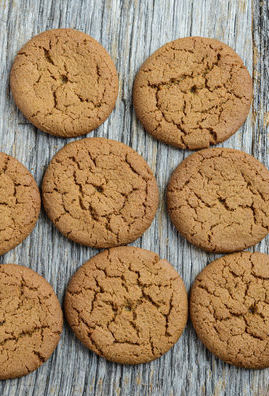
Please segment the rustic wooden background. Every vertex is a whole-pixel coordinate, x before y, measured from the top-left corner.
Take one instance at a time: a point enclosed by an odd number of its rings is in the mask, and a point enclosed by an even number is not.
[[[163,197],[166,184],[172,171],[190,152],[172,148],[154,140],[145,133],[135,116],[132,105],[132,86],[135,74],[144,60],[155,50],[170,40],[191,35],[198,35],[217,38],[232,46],[243,59],[253,78],[255,99],[247,121],[241,129],[222,146],[243,149],[269,166],[268,143],[269,109],[267,95],[269,66],[268,62],[269,40],[269,6],[267,0],[63,0],[0,0],[0,150],[14,156],[29,168],[39,184],[46,167],[52,157],[68,141],[44,134],[28,123],[14,105],[9,88],[9,71],[15,55],[22,45],[34,35],[49,28],[68,27],[79,29],[93,36],[108,50],[116,64],[120,80],[119,96],[115,109],[109,119],[90,136],[102,136],[125,142],[144,156],[156,175],[161,195],[161,203],[156,217],[150,229],[133,245],[153,250],[171,262],[182,276],[188,289],[199,271],[217,256],[203,252],[188,244],[175,230],[166,214]],[[186,330],[176,346],[160,359],[148,364],[131,367],[109,363],[85,349],[66,325],[58,347],[49,361],[35,372],[21,379],[0,382],[0,396],[86,395],[111,396],[156,395],[172,396],[221,395],[260,396],[269,395],[269,369],[259,371],[238,369],[222,362],[206,350],[197,338],[189,322]],[[69,278],[81,264],[98,252],[70,242],[58,232],[42,212],[34,232],[18,247],[0,258],[0,263],[12,262],[29,266],[44,276],[52,285],[61,301]],[[255,249],[269,254],[268,236]]]

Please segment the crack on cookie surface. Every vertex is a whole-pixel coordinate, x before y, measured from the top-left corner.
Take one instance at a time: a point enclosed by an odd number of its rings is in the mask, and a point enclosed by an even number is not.
[[[161,259],[154,253],[131,247],[124,247],[107,250],[96,256],[82,266],[72,279],[67,289],[65,300],[65,309],[68,321],[78,338],[89,348],[98,354],[110,360],[122,363],[140,363],[156,359],[171,348],[180,336],[185,326],[187,317],[187,297],[183,282],[177,273],[167,261]]]
[[[219,148],[203,150],[192,155],[182,162],[174,172],[167,187],[167,199],[169,214],[176,227],[189,241],[197,246],[209,251],[224,252],[230,252],[244,249],[255,244],[267,235],[269,228],[269,171],[253,157],[237,150]]]
[[[120,143],[100,138],[90,138],[68,145],[53,158],[44,177],[42,188],[45,208],[50,218],[63,234],[76,241],[90,246],[101,247],[108,247],[128,243],[137,238],[150,226],[156,212],[158,203],[158,188],[154,177],[146,162],[135,152],[127,146]]]
[[[226,256],[209,264],[197,277],[191,291],[190,308],[192,322],[199,337],[210,351],[229,363],[248,368],[259,368],[268,367],[269,363],[268,339],[269,311],[269,256],[259,253],[242,252]]]
[[[252,85],[251,78],[241,59],[231,48],[216,40],[193,37],[195,38],[180,39],[167,44],[155,52],[142,66],[137,75],[134,86],[134,104],[137,115],[147,131],[158,139],[181,148],[195,149],[204,148],[223,141],[231,135],[241,126],[248,114],[252,97]],[[192,47],[188,51],[185,47]]]

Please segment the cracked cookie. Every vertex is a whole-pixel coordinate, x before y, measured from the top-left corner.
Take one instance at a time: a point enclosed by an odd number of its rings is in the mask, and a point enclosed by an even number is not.
[[[269,256],[261,253],[242,252],[225,256],[210,263],[197,277],[192,287],[190,299],[190,313],[192,322],[199,338],[210,351],[226,362],[240,367],[251,368],[255,369],[269,367],[269,262]]]
[[[56,136],[67,137],[73,137],[85,134],[100,126],[107,118],[114,108],[118,92],[118,79],[115,65],[107,52],[98,42],[88,35],[79,31],[71,29],[56,29],[44,32],[34,37],[18,52],[11,70],[10,83],[15,102],[24,115],[39,129]]]
[[[33,371],[43,364],[51,355],[58,344],[62,330],[62,311],[58,300],[50,284],[41,276],[32,270],[23,266],[12,264],[4,264],[0,266],[0,380],[14,378],[26,375]]]
[[[168,144],[185,149],[194,149],[205,148],[225,140],[238,130],[245,120],[248,114],[252,98],[252,80],[241,58],[227,45],[214,39],[198,37],[187,37],[167,43],[147,59],[140,69],[135,80],[133,92],[133,100],[137,116],[147,131],[156,138]]]
[[[65,236],[74,241],[89,246],[99,248],[111,247],[123,244],[127,244],[140,237],[151,224],[156,212],[158,204],[158,189],[156,181],[149,167],[143,158],[131,148],[122,143],[104,138],[87,138],[68,144],[56,154],[49,165],[43,180],[42,190],[44,207],[49,217],[55,225]]]
[[[27,169],[15,158],[4,153],[0,153],[0,216],[1,220],[0,231],[0,255],[4,254],[18,245],[31,233],[37,221],[40,210],[40,194],[36,183],[33,177]]]
[[[148,362],[158,358],[165,353],[176,343],[183,331],[186,324],[188,306],[186,290],[183,281],[171,264],[165,260],[161,260],[157,254],[140,248],[124,246],[103,251],[82,265],[72,278],[67,288],[64,304],[66,317],[73,331],[83,344],[97,354],[111,361],[126,364],[136,364]]]
[[[193,244],[207,251],[214,252],[232,252],[241,250],[256,244],[268,234],[269,230],[269,172],[260,162],[250,155],[235,149],[219,148],[210,148],[192,154],[180,164],[173,173],[167,187],[167,203],[168,211],[172,221],[179,232]]]

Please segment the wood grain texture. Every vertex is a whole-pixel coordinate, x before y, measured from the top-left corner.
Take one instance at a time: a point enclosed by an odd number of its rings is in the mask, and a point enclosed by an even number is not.
[[[233,47],[243,59],[248,69],[253,75],[255,97],[251,113],[243,127],[221,146],[237,148],[253,154],[268,167],[269,163],[268,148],[269,107],[268,102],[268,49],[269,8],[267,0],[155,0],[80,0],[0,0],[0,77],[0,150],[13,155],[31,170],[39,185],[46,167],[52,157],[68,141],[44,134],[28,123],[14,105],[9,88],[9,73],[14,56],[23,44],[34,35],[49,28],[68,27],[79,29],[93,36],[109,51],[116,64],[120,80],[119,97],[115,109],[109,119],[90,136],[103,136],[124,142],[142,154],[156,174],[161,196],[161,203],[156,217],[150,229],[132,245],[155,251],[171,262],[182,276],[188,289],[199,271],[218,256],[203,252],[190,245],[175,230],[167,216],[164,201],[164,190],[171,172],[190,152],[172,148],[158,142],[146,134],[134,114],[131,95],[134,76],[144,60],[155,50],[168,41],[184,36],[197,35],[218,38]],[[269,394],[269,370],[258,371],[237,369],[222,362],[206,350],[197,338],[190,322],[181,339],[165,356],[152,363],[131,367],[109,363],[90,352],[81,345],[66,325],[59,346],[49,361],[34,373],[20,379],[0,382],[0,394],[4,396],[83,395],[112,396],[162,395],[169,396],[224,395],[265,396]],[[42,212],[34,232],[18,247],[0,258],[0,263],[15,263],[29,266],[44,276],[52,284],[61,302],[69,278],[81,264],[98,252],[70,242],[57,231]],[[268,254],[269,236],[254,248]]]

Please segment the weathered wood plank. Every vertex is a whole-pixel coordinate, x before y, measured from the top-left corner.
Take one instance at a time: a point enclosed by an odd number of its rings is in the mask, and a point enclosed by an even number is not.
[[[253,7],[251,11],[251,0],[226,1],[204,0],[146,0],[142,1],[134,0],[68,0],[0,0],[0,39],[2,46],[0,57],[0,149],[15,156],[30,169],[40,185],[44,170],[54,153],[64,145],[67,141],[38,132],[17,110],[11,98],[8,81],[9,71],[16,52],[33,35],[49,28],[70,27],[79,29],[91,35],[103,44],[115,61],[120,76],[120,90],[116,108],[107,121],[90,136],[102,136],[122,141],[131,146],[144,156],[156,174],[162,199],[158,213],[150,229],[134,245],[153,250],[165,257],[175,266],[189,288],[197,273],[216,256],[205,253],[193,247],[177,234],[167,216],[163,199],[165,187],[172,170],[189,153],[169,147],[154,140],[144,132],[133,111],[131,95],[134,76],[143,61],[155,50],[166,42],[179,37],[198,35],[218,38],[233,47],[244,60],[250,72],[254,71],[255,98],[252,113],[240,131],[222,145],[237,148],[253,154],[268,166],[268,129],[269,119],[267,95],[268,77],[268,31],[269,9],[267,1],[253,0]],[[200,344],[190,323],[181,339],[171,351],[155,362],[135,367],[122,366],[106,362],[85,349],[66,326],[59,346],[50,360],[34,373],[20,379],[0,382],[0,394],[5,396],[44,395],[127,395],[163,395],[168,396],[187,395],[266,395],[269,390],[268,370],[258,371],[242,370],[226,365],[212,355]],[[75,244],[62,237],[42,213],[37,226],[31,236],[17,248],[0,258],[0,263],[13,262],[30,266],[44,276],[52,284],[61,301],[69,278],[82,263],[98,252]],[[257,246],[256,250],[268,252],[268,237]]]

